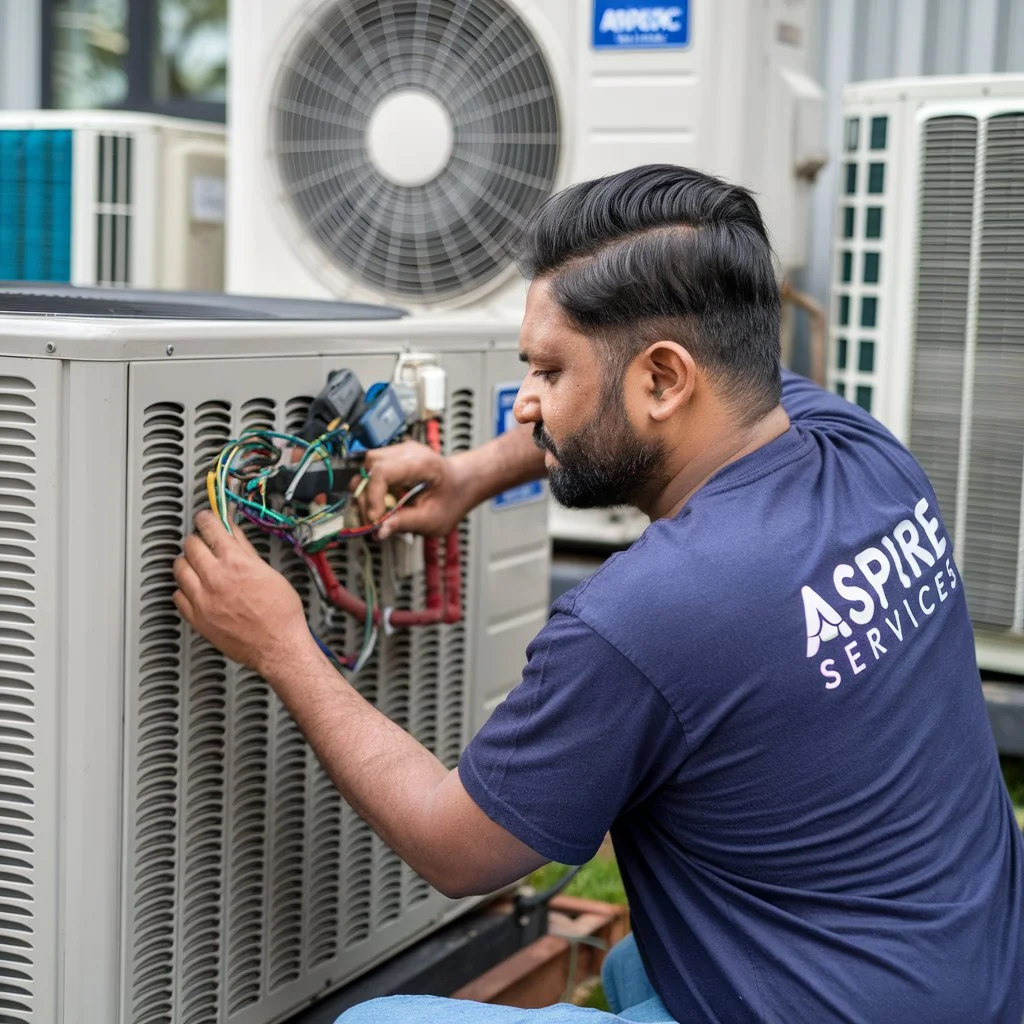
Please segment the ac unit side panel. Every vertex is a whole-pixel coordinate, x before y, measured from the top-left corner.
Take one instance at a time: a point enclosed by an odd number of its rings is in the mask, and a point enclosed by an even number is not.
[[[365,383],[390,378],[395,359],[383,355],[132,365],[129,409],[129,506],[139,516],[128,532],[125,911],[123,1019],[162,1021],[202,1018],[253,1024],[283,1017],[310,998],[345,982],[459,909],[412,873],[341,800],[284,708],[259,678],[227,662],[182,625],[172,604],[171,564],[195,509],[205,505],[205,469],[224,441],[249,425],[295,430],[329,369],[350,365]],[[451,764],[463,745],[476,607],[472,525],[463,530],[466,621],[382,638],[378,653],[356,679],[357,689]],[[449,447],[467,446],[472,436],[481,357],[463,354],[448,362],[450,399],[444,434]],[[358,645],[355,622],[328,614],[312,591],[304,564],[256,538],[257,547],[294,583],[327,643],[350,651]],[[393,546],[367,547],[386,600],[400,607],[423,600],[423,579],[393,582]],[[362,554],[353,545],[333,551],[334,569],[351,588],[359,585]]]
[[[65,1020],[81,1017],[84,1007],[97,1020],[117,1022],[120,967],[122,774],[124,700],[125,502],[127,438],[127,365],[68,361],[65,365],[64,483],[68,497],[60,506],[64,574],[62,605],[65,622],[61,694],[64,756],[62,766],[64,839],[61,850],[60,876],[63,1001]]]
[[[0,743],[4,751],[0,768],[0,855],[5,879],[0,887],[0,1005],[5,1018],[15,1024],[56,1020],[60,992],[59,965],[62,924],[59,914],[59,860],[63,798],[58,789],[64,757],[61,727],[60,691],[62,635],[60,555],[65,543],[60,534],[60,503],[68,498],[61,476],[63,374],[59,360],[0,358],[0,640]]]
[[[486,614],[477,631],[478,647],[475,658],[475,685],[472,697],[471,726],[475,733],[493,709],[520,680],[527,646],[546,621],[548,610],[550,543],[547,531],[548,502],[545,484],[533,499],[502,505],[492,499],[477,510],[481,526],[481,551],[479,567]],[[514,351],[492,351],[485,356],[485,392],[482,403],[480,443],[495,436],[498,418],[497,397],[499,390],[516,386],[522,378],[522,367]]]

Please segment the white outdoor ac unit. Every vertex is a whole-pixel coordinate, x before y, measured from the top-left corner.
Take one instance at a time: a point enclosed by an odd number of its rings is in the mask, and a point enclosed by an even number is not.
[[[141,114],[101,111],[0,112],[0,281],[38,281],[221,292],[224,286],[225,134],[222,126]]]
[[[364,383],[390,379],[400,353],[433,352],[448,375],[443,441],[448,452],[478,445],[501,428],[517,366],[514,332],[495,324],[385,319],[367,308],[312,311],[245,300],[133,296],[110,317],[111,299],[1,296],[0,333],[0,1016],[10,1022],[134,1024],[265,1024],[281,1020],[469,907],[442,897],[384,846],[338,795],[286,711],[261,679],[229,662],[183,625],[172,603],[172,565],[195,511],[206,504],[205,474],[220,446],[247,427],[296,429],[330,370],[350,367]],[[520,675],[526,644],[546,618],[548,580],[545,501],[531,488],[477,508],[461,528],[464,619],[454,624],[395,631],[355,679],[357,688],[449,764]],[[262,539],[263,551],[295,583],[327,642],[350,651],[355,644],[353,620],[326,617],[299,559]],[[393,582],[395,540],[375,547],[373,557],[386,604],[421,606],[423,573]],[[335,567],[344,581],[350,556],[340,547]]]
[[[1024,75],[874,81],[848,87],[845,93],[845,139],[836,232],[829,376],[832,388],[877,415],[917,456],[934,485],[963,572],[981,668],[1024,674],[1024,520],[1021,515],[1024,478]]]
[[[569,183],[651,162],[672,162],[709,170],[758,188],[783,266],[798,266],[804,258],[804,192],[820,158],[820,91],[808,76],[813,28],[811,5],[784,0],[683,0],[679,4],[574,0],[247,0],[231,10],[231,106],[232,154],[227,284],[231,291],[384,300],[412,309],[463,308],[519,320],[524,292],[508,257],[509,241],[530,212],[551,192]]]

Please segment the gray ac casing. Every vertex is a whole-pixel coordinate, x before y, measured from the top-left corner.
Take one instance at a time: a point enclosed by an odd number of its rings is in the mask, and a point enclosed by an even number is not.
[[[365,383],[390,378],[400,352],[436,352],[447,373],[446,450],[468,449],[494,436],[496,390],[520,378],[514,329],[489,322],[236,322],[0,317],[0,860],[0,1017],[37,1024],[265,1024],[280,1020],[468,908],[438,894],[395,856],[342,801],[284,708],[260,678],[228,662],[184,625],[174,610],[172,566],[196,510],[205,506],[205,473],[220,444],[249,426],[296,428],[330,369],[351,366]],[[359,689],[449,764],[520,676],[526,644],[546,619],[549,568],[544,498],[504,507],[487,502],[463,524],[464,622],[385,636],[371,665],[356,678]],[[396,584],[391,575],[393,541],[377,548],[388,602],[422,602],[422,578]],[[263,547],[303,594],[312,616],[323,616],[296,556]],[[354,648],[354,624],[338,617],[327,629],[330,642]]]

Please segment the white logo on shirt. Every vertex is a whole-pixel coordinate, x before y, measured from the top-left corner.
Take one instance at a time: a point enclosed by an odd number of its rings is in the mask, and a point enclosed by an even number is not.
[[[951,557],[940,564],[949,546],[937,518],[928,516],[928,500],[923,498],[914,506],[914,519],[904,518],[875,545],[867,546],[849,561],[837,564],[831,577],[834,590],[846,605],[838,612],[839,601],[826,599],[818,591],[806,585],[801,588],[807,639],[806,656],[813,659],[825,645],[839,637],[849,641],[842,648],[853,675],[858,675],[869,667],[868,656],[876,662],[907,636],[910,625],[916,630],[960,584]],[[837,664],[837,658],[825,657],[818,666],[829,690],[838,687],[844,678]],[[867,629],[855,639],[853,626],[868,626],[882,610],[882,623]],[[904,595],[896,586],[897,582],[905,592],[916,588],[916,594]]]

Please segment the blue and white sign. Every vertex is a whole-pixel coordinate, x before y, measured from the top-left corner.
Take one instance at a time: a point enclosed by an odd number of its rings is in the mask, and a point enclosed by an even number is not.
[[[495,390],[495,437],[519,426],[512,411],[519,389],[519,384],[498,385]],[[526,483],[498,494],[494,499],[494,505],[498,508],[505,508],[540,499],[544,497],[544,486],[540,480]]]
[[[594,48],[649,48],[686,47],[690,44],[689,0],[680,0],[676,3],[660,3],[630,2],[626,0],[594,0],[593,43]]]

